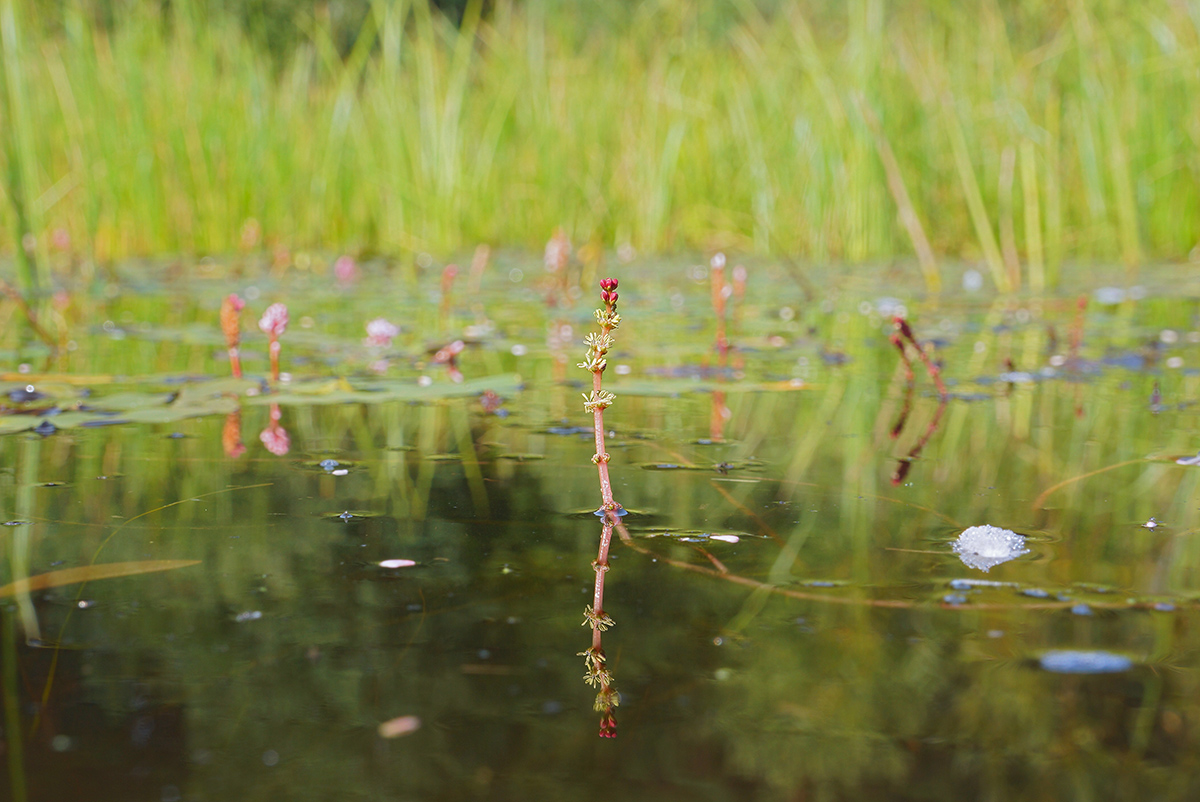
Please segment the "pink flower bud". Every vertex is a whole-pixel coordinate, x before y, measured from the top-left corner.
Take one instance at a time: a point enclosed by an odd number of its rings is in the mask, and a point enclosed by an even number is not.
[[[607,278],[601,279],[599,283],[602,290],[608,291],[610,292],[618,288],[618,279],[609,277],[611,278]]]
[[[383,347],[390,347],[392,341],[399,333],[398,327],[383,318],[378,318],[366,323],[367,338],[366,342],[368,346]]]
[[[286,305],[276,302],[267,308],[259,322],[259,328],[270,337],[277,338],[285,332],[289,321],[288,311]]]

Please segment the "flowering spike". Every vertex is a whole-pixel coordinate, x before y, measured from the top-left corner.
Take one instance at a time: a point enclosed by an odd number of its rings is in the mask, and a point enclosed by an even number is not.
[[[241,378],[242,374],[240,363],[239,349],[240,339],[240,311],[245,307],[245,302],[236,294],[230,294],[222,302],[220,313],[220,324],[225,337],[233,375],[237,378]]]

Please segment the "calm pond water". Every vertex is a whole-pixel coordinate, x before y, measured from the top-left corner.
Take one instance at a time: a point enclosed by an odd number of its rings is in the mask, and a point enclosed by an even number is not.
[[[619,699],[615,739],[602,738],[583,659],[601,524],[581,361],[595,293],[571,300],[549,288],[540,260],[502,257],[475,288],[464,274],[444,302],[438,272],[390,277],[368,266],[346,287],[311,272],[253,278],[213,263],[190,279],[159,275],[61,298],[54,312],[71,344],[60,356],[18,338],[9,306],[0,432],[0,544],[3,556],[3,663],[4,798],[40,800],[403,800],[1196,799],[1200,789],[1200,465],[1186,463],[1200,451],[1200,280],[1181,266],[1146,271],[1132,288],[1119,272],[1079,271],[1060,296],[998,299],[983,292],[927,297],[902,275],[882,270],[815,276],[812,298],[782,267],[750,265],[744,298],[732,293],[725,331],[733,350],[720,357],[707,268],[684,261],[620,266],[622,323],[604,382],[618,397],[605,418],[616,499],[631,511],[614,536],[603,607],[616,623],[602,638]],[[944,406],[919,361],[910,385],[889,334],[899,309],[940,365],[950,394]],[[269,389],[266,341],[253,324],[271,301],[291,307],[281,360],[290,380]],[[244,295],[244,380],[231,380],[217,309],[231,290]],[[401,329],[391,344],[366,345],[364,323],[383,316]],[[436,353],[461,337],[465,347],[451,361]]]

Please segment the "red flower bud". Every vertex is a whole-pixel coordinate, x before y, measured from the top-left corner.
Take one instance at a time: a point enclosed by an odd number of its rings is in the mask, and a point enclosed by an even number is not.
[[[618,287],[618,280],[615,278],[605,278],[600,280],[599,284],[602,289],[610,292],[614,290]]]

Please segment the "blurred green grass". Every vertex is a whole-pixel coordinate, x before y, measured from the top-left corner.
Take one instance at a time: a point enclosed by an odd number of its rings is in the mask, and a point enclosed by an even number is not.
[[[1063,263],[1186,259],[1200,238],[1199,123],[1191,101],[1200,86],[1200,15],[1184,3],[949,1],[713,4],[663,0],[588,8],[539,0],[467,4],[456,24],[422,1],[370,0],[339,16],[300,3],[290,12],[291,36],[269,41],[228,5],[190,2],[104,4],[67,0],[49,7],[23,0],[0,0],[0,43],[3,47],[4,216],[0,249],[35,254],[44,279],[50,263],[101,264],[138,255],[316,247],[364,252],[448,252],[481,242],[534,247],[562,224],[576,241],[651,251],[727,248],[852,263],[921,255],[927,282],[935,285],[937,257],[984,262],[998,287],[1052,284]]]

